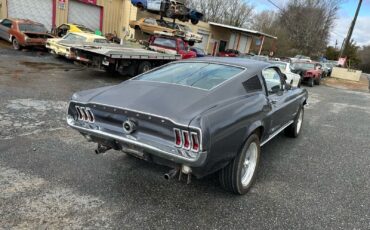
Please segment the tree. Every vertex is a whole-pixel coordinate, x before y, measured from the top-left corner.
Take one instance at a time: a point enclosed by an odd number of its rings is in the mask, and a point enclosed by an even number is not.
[[[296,49],[303,54],[308,55],[318,55],[327,45],[329,38],[329,32],[332,28],[341,2],[340,0],[291,0],[285,8],[281,11],[280,20],[280,24],[285,31],[289,34],[289,40],[292,44],[292,47]]]
[[[353,39],[349,42],[349,43],[347,47],[345,49],[343,53],[344,56],[347,57],[347,62],[349,66],[354,67],[359,67],[359,66],[361,62],[360,58],[358,55],[359,46],[357,46]]]
[[[222,23],[234,26],[241,27],[250,25],[251,19],[253,15],[253,11],[254,7],[245,0],[200,0],[202,1],[196,0],[187,0],[186,3],[187,5],[200,11],[204,14],[204,21],[210,21],[218,23]]]
[[[325,56],[328,60],[338,60],[340,53],[340,51],[332,46],[328,46],[326,49]]]
[[[359,67],[363,72],[370,73],[370,45],[368,46],[363,46],[358,52],[358,57],[359,57],[361,61],[361,65],[360,63]]]

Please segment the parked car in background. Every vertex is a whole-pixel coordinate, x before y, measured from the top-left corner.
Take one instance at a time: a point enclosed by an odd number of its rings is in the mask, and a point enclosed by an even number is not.
[[[323,62],[325,63],[321,63],[323,71],[324,71],[324,77],[329,76],[331,76],[332,70],[334,66],[332,66],[334,65],[328,62]]]
[[[244,194],[250,189],[255,179],[260,159],[261,147],[283,130],[289,137],[297,137],[301,131],[308,93],[305,89],[288,87],[278,67],[265,62],[261,62],[245,59],[215,58],[211,57],[175,62],[163,66],[115,86],[99,88],[75,93],[70,101],[67,114],[67,123],[82,134],[87,140],[98,143],[95,153],[103,153],[110,149],[119,150],[142,159],[174,168],[169,173],[165,174],[165,178],[183,177],[185,173],[189,184],[193,175],[199,178],[218,172],[221,186],[227,190],[237,194]]]
[[[30,20],[24,19],[13,19],[8,18],[0,20],[0,38],[12,43],[14,49],[19,50],[25,47],[44,47],[47,39],[54,37],[50,34],[49,34],[46,28],[43,24],[35,22]]]
[[[172,23],[174,22],[169,22],[168,24],[169,28],[172,28],[179,31],[183,32],[185,35],[184,40],[188,41],[191,46],[195,44],[193,43],[198,43],[202,42],[203,36],[192,32],[192,31],[188,26],[180,24]]]
[[[237,50],[231,49],[227,49],[224,51],[219,52],[218,56],[223,57],[238,57],[240,54],[241,53]]]
[[[302,55],[297,55],[293,58],[291,58],[291,62],[310,62],[312,61],[310,57]]]
[[[182,56],[182,59],[194,58],[198,55],[197,54],[189,49],[189,47],[188,43],[183,40],[183,39],[175,37],[163,36],[152,36],[149,40],[149,48],[152,50],[159,52],[171,54],[178,54]]]
[[[94,34],[96,32],[91,29],[86,27],[86,26],[75,24],[63,24],[58,27],[52,32],[55,36],[62,37],[64,36],[70,32],[77,32],[90,33]]]
[[[51,53],[56,55],[58,56],[62,56],[67,58],[70,59],[74,58],[72,54],[71,53],[71,46],[73,45],[82,44],[86,45],[86,43],[108,43],[108,40],[104,37],[97,35],[89,33],[77,32],[70,32],[62,38],[56,38],[48,39],[45,46]]]
[[[194,52],[195,52],[197,57],[203,57],[207,56],[206,52],[202,49],[197,47],[191,47],[190,50]]]
[[[291,68],[292,72],[293,72],[300,75],[301,77],[302,82],[306,82],[311,88],[315,85],[313,84],[320,85],[321,79],[323,76],[323,71],[321,66],[319,63],[309,62],[294,62],[296,63],[292,63]]]
[[[136,30],[139,30],[145,33],[153,35],[154,34],[160,32],[169,33],[174,34],[180,36],[185,36],[185,33],[172,28],[171,29],[167,21],[151,18],[142,18],[140,19],[134,22],[134,20],[129,22],[130,27]]]
[[[300,87],[301,85],[301,76],[298,74],[292,72],[291,70],[290,63],[286,62],[276,61],[270,61],[271,64],[278,66],[281,71],[281,72],[285,74],[287,78],[286,81],[294,87]]]

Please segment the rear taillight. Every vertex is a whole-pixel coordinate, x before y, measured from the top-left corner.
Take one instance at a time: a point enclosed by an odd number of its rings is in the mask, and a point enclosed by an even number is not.
[[[175,141],[175,146],[186,150],[190,150],[194,152],[199,152],[200,148],[200,145],[199,136],[197,133],[193,132],[189,133],[191,132],[185,130],[181,130],[176,128],[174,129]]]
[[[198,134],[196,133],[191,133],[191,135],[192,149],[191,147],[192,151],[197,152],[199,151],[199,143]]]
[[[188,150],[189,148],[190,150],[190,141],[189,132],[187,131],[183,131],[183,135],[184,141],[183,148]]]
[[[177,147],[182,147],[182,138],[181,131],[178,129],[174,129],[175,135],[175,143]]]

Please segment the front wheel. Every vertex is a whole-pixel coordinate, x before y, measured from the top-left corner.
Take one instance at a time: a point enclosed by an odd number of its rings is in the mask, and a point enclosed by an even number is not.
[[[197,25],[199,22],[199,20],[193,19],[191,19],[191,23],[194,25]]]
[[[247,140],[241,150],[238,154],[231,162],[231,163],[224,168],[220,170],[219,174],[219,178],[221,186],[225,189],[234,193],[239,194],[244,194],[248,192],[252,185],[255,180],[257,170],[259,162],[260,154],[260,143],[259,138],[256,134],[252,134]]]
[[[21,46],[16,38],[14,38],[12,42],[14,50],[15,49],[16,50],[20,50],[21,48]]]
[[[295,138],[299,136],[302,127],[304,115],[304,107],[302,106],[299,110],[295,119],[293,123],[284,130],[286,136],[292,137]]]

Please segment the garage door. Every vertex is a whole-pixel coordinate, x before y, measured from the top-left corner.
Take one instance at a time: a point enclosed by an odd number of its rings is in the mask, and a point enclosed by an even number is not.
[[[37,0],[37,4],[34,0],[8,0],[8,16],[12,18],[28,19],[34,21],[41,23],[45,25],[47,29],[51,30],[52,24],[52,0]]]
[[[194,46],[202,49],[205,50],[207,49],[207,47],[209,39],[209,34],[207,33],[203,33],[199,31],[198,30],[198,34],[202,35],[203,37],[203,38],[201,43],[195,43],[195,45]]]
[[[70,1],[69,4],[68,22],[70,23],[79,24],[83,25],[95,31],[96,30],[100,29],[100,12],[101,8],[97,6],[76,1]]]
[[[238,50],[242,53],[245,53],[248,40],[248,37],[244,35],[241,35],[240,39],[239,44]]]

